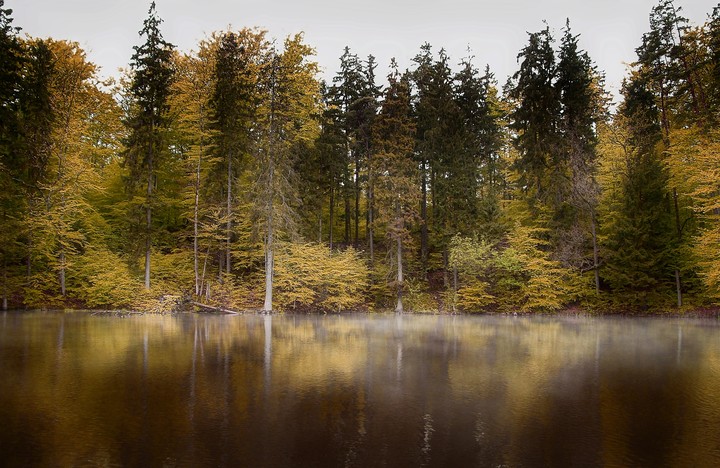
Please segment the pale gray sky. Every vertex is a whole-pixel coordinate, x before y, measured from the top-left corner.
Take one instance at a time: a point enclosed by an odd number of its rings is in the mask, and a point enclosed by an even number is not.
[[[587,50],[600,69],[605,71],[608,88],[615,94],[625,73],[625,63],[635,60],[634,50],[639,44],[642,33],[648,30],[648,15],[657,0],[394,0],[156,0],[158,13],[165,21],[162,27],[163,36],[184,52],[195,48],[200,39],[212,32],[232,27],[259,26],[280,40],[288,35],[304,30],[307,43],[316,48],[318,62],[324,70],[323,77],[329,79],[338,68],[339,58],[345,45],[360,56],[375,55],[380,63],[378,74],[384,77],[391,57],[396,57],[402,69],[409,67],[422,42],[429,42],[435,50],[446,48],[453,63],[459,62],[470,46],[479,69],[489,64],[501,86],[517,68],[516,54],[527,42],[526,31],[534,32],[544,28],[542,20],[547,20],[558,41],[566,18],[570,18],[573,32],[581,35],[581,46]],[[151,0],[5,0],[5,8],[13,8],[14,24],[31,36],[75,40],[85,48],[91,60],[102,67],[102,76],[116,76],[118,68],[127,66],[134,46],[141,42],[138,35]],[[693,24],[703,24],[715,3],[711,0],[675,0]]]

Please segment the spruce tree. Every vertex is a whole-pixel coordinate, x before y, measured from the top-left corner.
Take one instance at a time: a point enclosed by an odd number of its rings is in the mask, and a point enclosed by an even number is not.
[[[388,77],[389,84],[385,92],[381,108],[373,129],[373,139],[375,147],[374,163],[376,167],[377,180],[375,187],[378,216],[378,221],[384,225],[387,238],[394,251],[396,298],[395,312],[404,313],[403,296],[405,276],[403,256],[405,246],[410,239],[410,225],[417,218],[418,204],[420,198],[417,167],[412,156],[415,129],[411,116],[409,83],[407,77],[400,77],[393,59],[393,71]]]
[[[668,178],[667,170],[662,161],[658,146],[662,138],[661,118],[652,93],[641,75],[636,74],[623,85],[624,100],[615,123],[627,133],[627,141],[623,143],[623,162],[616,167],[623,172],[614,175],[618,188],[608,191],[609,201],[604,218],[603,229],[606,239],[603,257],[605,264],[601,275],[618,297],[629,305],[647,307],[657,303],[672,283],[672,255],[673,227],[667,188]]]
[[[4,9],[4,0],[0,0],[0,62],[2,66],[0,70],[0,162],[9,169],[18,166],[13,159],[12,145],[17,131],[18,108],[23,75],[22,71],[25,60],[25,55],[18,35],[20,28],[12,27],[13,17],[11,19],[12,9]]]
[[[414,110],[417,128],[416,150],[419,155],[423,179],[421,186],[423,196],[421,202],[422,223],[421,230],[421,259],[424,269],[428,268],[427,260],[431,248],[435,247],[443,253],[443,270],[447,273],[449,239],[458,232],[467,232],[467,221],[476,218],[475,207],[476,182],[472,162],[468,162],[468,154],[463,150],[461,114],[455,101],[454,79],[449,66],[449,58],[443,49],[439,51],[437,59],[432,56],[430,44],[424,44],[414,60],[418,66],[412,75],[416,91]],[[431,196],[431,223],[427,220],[428,191]],[[429,233],[433,235],[430,240]]]
[[[129,169],[128,186],[130,193],[134,193],[144,184],[143,208],[145,213],[144,231],[141,235],[144,239],[145,261],[144,285],[146,289],[150,289],[151,267],[151,251],[153,239],[153,210],[159,203],[154,194],[155,188],[164,182],[157,177],[168,152],[168,143],[166,139],[166,132],[170,122],[168,98],[173,77],[172,58],[173,45],[164,40],[160,31],[161,18],[157,15],[155,2],[152,2],[142,29],[139,34],[146,39],[142,45],[134,47],[135,52],[131,58],[132,81],[129,91],[132,105],[126,124],[129,134],[125,141],[124,164]]]
[[[560,114],[560,103],[554,81],[556,74],[556,62],[552,45],[553,39],[548,28],[541,31],[529,34],[529,42],[518,55],[518,59],[522,59],[519,71],[514,74],[508,94],[517,105],[511,114],[510,129],[515,132],[514,144],[520,155],[514,165],[520,176],[520,187],[526,195],[531,206],[538,202],[547,203],[557,206],[566,198],[567,183],[562,183],[562,169],[556,165],[556,151],[558,140],[558,118]]]
[[[345,47],[343,54],[340,58],[340,69],[333,79],[333,85],[329,90],[332,97],[332,105],[337,107],[339,112],[335,114],[339,119],[338,124],[343,133],[345,146],[345,161],[343,167],[341,185],[344,204],[344,241],[347,245],[351,242],[354,220],[354,243],[357,244],[359,224],[360,177],[361,148],[358,144],[357,137],[358,128],[360,124],[358,104],[364,87],[364,74],[361,62],[356,54],[350,52],[349,47]],[[354,210],[351,202],[354,198]]]
[[[557,242],[558,258],[563,264],[577,269],[594,271],[596,293],[600,290],[596,211],[599,189],[595,179],[597,160],[596,150],[597,138],[595,130],[602,119],[604,112],[603,106],[602,82],[588,54],[579,49],[578,36],[572,34],[568,20],[565,28],[559,53],[556,87],[558,91],[562,112],[558,130],[561,137],[557,150],[559,154],[558,163],[566,165],[571,192],[567,204],[569,219],[557,220],[559,232]],[[591,251],[585,244],[592,243]],[[588,249],[593,253],[588,255]]]
[[[318,220],[319,242],[323,241],[323,232],[322,221],[324,217],[323,210],[326,202],[328,207],[327,237],[329,248],[333,249],[336,242],[335,225],[337,200],[347,168],[347,148],[345,136],[342,126],[342,110],[334,104],[335,94],[329,86],[323,85],[322,90],[323,110],[320,119],[321,128],[319,137],[315,145],[315,151],[310,154],[310,158],[301,160],[298,167],[305,189],[302,195],[304,207],[315,205],[318,212]],[[315,196],[321,198],[313,203]]]
[[[503,145],[503,131],[500,121],[502,112],[497,101],[497,91],[494,86],[494,78],[488,66],[482,76],[469,57],[461,62],[461,69],[455,77],[455,100],[460,116],[460,127],[462,142],[462,170],[465,178],[460,182],[466,211],[471,215],[472,219],[466,219],[463,231],[468,235],[474,226],[485,239],[497,239],[503,230],[498,221],[500,210],[500,197],[504,182],[503,172],[505,168],[501,156]],[[477,226],[471,224],[476,219]]]
[[[0,215],[3,228],[0,237],[0,252],[2,256],[2,309],[7,310],[10,291],[9,281],[10,269],[20,262],[20,253],[16,246],[20,232],[19,218],[23,209],[23,193],[25,188],[22,184],[19,172],[24,165],[18,146],[20,93],[23,83],[23,69],[26,58],[21,42],[17,36],[21,28],[12,27],[11,9],[4,9],[4,0],[0,0],[0,82],[0,186],[4,187],[0,195]]]
[[[218,167],[218,172],[225,172],[222,176],[225,180],[225,216],[226,220],[224,265],[227,273],[231,273],[231,252],[233,209],[233,180],[237,175],[243,156],[249,152],[251,126],[256,110],[256,79],[252,71],[249,54],[241,42],[242,38],[234,33],[228,32],[222,35],[215,59],[215,86],[211,102],[214,112],[216,136],[215,141],[215,151],[225,167]]]
[[[366,62],[362,91],[356,107],[358,121],[357,134],[357,146],[364,157],[367,174],[366,178],[367,216],[366,224],[367,228],[367,244],[371,266],[374,261],[374,222],[375,218],[374,209],[374,187],[376,175],[373,171],[373,159],[374,146],[372,129],[377,115],[381,93],[381,86],[375,84],[375,70],[377,66],[374,56],[370,55]]]
[[[420,171],[420,186],[421,190],[420,211],[420,257],[423,268],[427,269],[430,246],[429,235],[428,196],[432,179],[430,165],[431,152],[424,147],[425,137],[433,125],[431,112],[425,112],[424,107],[431,107],[430,100],[425,98],[431,82],[431,70],[433,61],[432,48],[429,43],[424,43],[421,47],[421,52],[412,59],[416,66],[412,74],[412,80],[414,88],[414,93],[412,97],[412,108],[416,131],[415,154]]]

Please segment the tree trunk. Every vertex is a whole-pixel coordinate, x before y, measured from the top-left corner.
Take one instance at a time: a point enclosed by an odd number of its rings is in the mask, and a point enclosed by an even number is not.
[[[456,266],[454,266],[453,269],[453,302],[452,307],[453,313],[455,313],[457,308],[456,306],[457,304],[458,281],[458,271]]]
[[[447,249],[443,249],[443,284],[446,290],[450,287],[449,268],[449,254]]]
[[[680,220],[677,189],[673,187],[673,193],[675,213],[676,229],[678,241],[679,243],[681,241],[682,233],[682,228]],[[677,297],[677,306],[682,308],[683,301],[681,281],[681,277],[679,268],[675,268],[675,277]]]
[[[273,289],[274,258],[273,243],[272,215],[270,215],[266,244],[265,265],[265,296],[263,308],[263,312],[268,313],[272,313]]]
[[[320,207],[318,214],[318,241],[317,241],[319,244],[322,243],[322,208]]]
[[[229,275],[231,271],[231,249],[232,215],[232,155],[228,153],[227,182],[227,206],[226,210],[227,216],[226,241],[226,257],[225,261],[226,271]]]
[[[274,215],[273,211],[274,191],[274,165],[273,156],[271,153],[270,158],[268,172],[269,170],[268,192],[266,219],[267,227],[265,261],[265,296],[263,308],[264,313],[272,313],[273,291],[274,259]]]
[[[8,295],[7,286],[7,263],[6,252],[3,252],[3,281],[2,304],[2,310],[5,311],[8,309],[8,304],[7,293]]]
[[[397,302],[395,312],[400,314],[404,313],[404,310],[402,301],[404,276],[403,275],[402,250],[402,240],[399,234],[396,243],[397,271]]]
[[[64,297],[66,294],[66,274],[65,259],[65,255],[64,250],[61,250],[59,259],[60,263],[59,279],[60,283],[61,295]]]
[[[151,209],[152,189],[152,162],[149,167],[146,206],[146,222],[145,257],[145,289],[150,289],[151,254],[151,233],[152,213]]]
[[[202,146],[201,145],[196,168],[194,202],[193,225],[193,254],[194,266],[195,288],[195,295],[199,296],[201,290],[199,272],[199,248],[198,244],[199,230],[199,199],[200,177]]]
[[[369,190],[368,203],[368,244],[370,259],[371,267],[374,263],[374,218],[372,194],[372,185]]]
[[[344,235],[344,242],[346,245],[350,243],[351,235],[351,209],[350,198],[349,177],[348,170],[346,167],[345,172],[345,187],[343,188],[344,204],[345,213],[344,214],[344,226],[345,230]]]
[[[374,199],[373,201],[374,193],[374,184],[372,168],[372,156],[368,149],[368,182],[367,205],[367,226],[368,246],[370,258],[370,265],[374,265]]]
[[[595,280],[595,284],[596,294],[599,295],[600,291],[599,267],[598,262],[598,247],[596,229],[595,215],[594,210],[591,213],[591,229],[593,248],[593,267]]]
[[[423,160],[422,167],[422,175],[421,188],[422,192],[421,205],[421,262],[423,270],[427,271],[428,254],[429,249],[428,245],[429,241],[428,236],[427,205],[427,179],[426,164]]]
[[[355,199],[354,222],[354,247],[357,248],[359,244],[359,222],[360,200],[360,188],[359,184],[360,168],[360,161],[358,152],[356,150],[355,159],[354,183]]]
[[[335,200],[335,196],[334,181],[330,188],[329,215],[329,247],[332,251],[334,241],[333,237],[334,231],[334,216]]]
[[[207,264],[210,252],[210,248],[208,245],[208,248],[206,252],[203,265],[202,274],[200,278],[198,295],[202,294],[203,288],[204,283],[205,285],[205,280],[206,274]]]
[[[30,232],[28,235],[27,248],[26,271],[26,281],[29,283],[32,271],[32,235]]]

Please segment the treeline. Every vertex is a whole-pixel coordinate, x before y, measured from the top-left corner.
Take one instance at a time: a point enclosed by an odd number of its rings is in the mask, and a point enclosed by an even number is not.
[[[642,36],[617,108],[612,111],[602,76],[567,23],[556,39],[548,27],[531,35],[518,56],[519,69],[500,90],[490,69],[479,70],[469,56],[456,65],[445,52],[424,44],[406,71],[393,61],[388,79],[377,78],[375,57],[360,58],[346,47],[332,83],[320,82],[312,49],[299,34],[278,42],[259,29],[214,32],[193,51],[184,54],[162,38],[161,21],[152,3],[128,70],[118,82],[103,82],[76,42],[23,37],[0,0],[0,198],[3,307],[159,307],[172,295],[225,307],[273,310],[548,311],[571,307],[631,310],[714,305],[720,295],[720,3],[702,26],[691,26],[671,0],[662,0],[650,13],[650,30]]]

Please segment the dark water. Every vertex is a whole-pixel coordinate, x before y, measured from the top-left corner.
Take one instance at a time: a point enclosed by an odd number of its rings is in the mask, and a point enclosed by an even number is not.
[[[365,316],[160,316],[102,317],[79,313],[8,313],[0,315],[0,466],[336,466],[720,466],[720,327],[717,321],[634,319]]]

